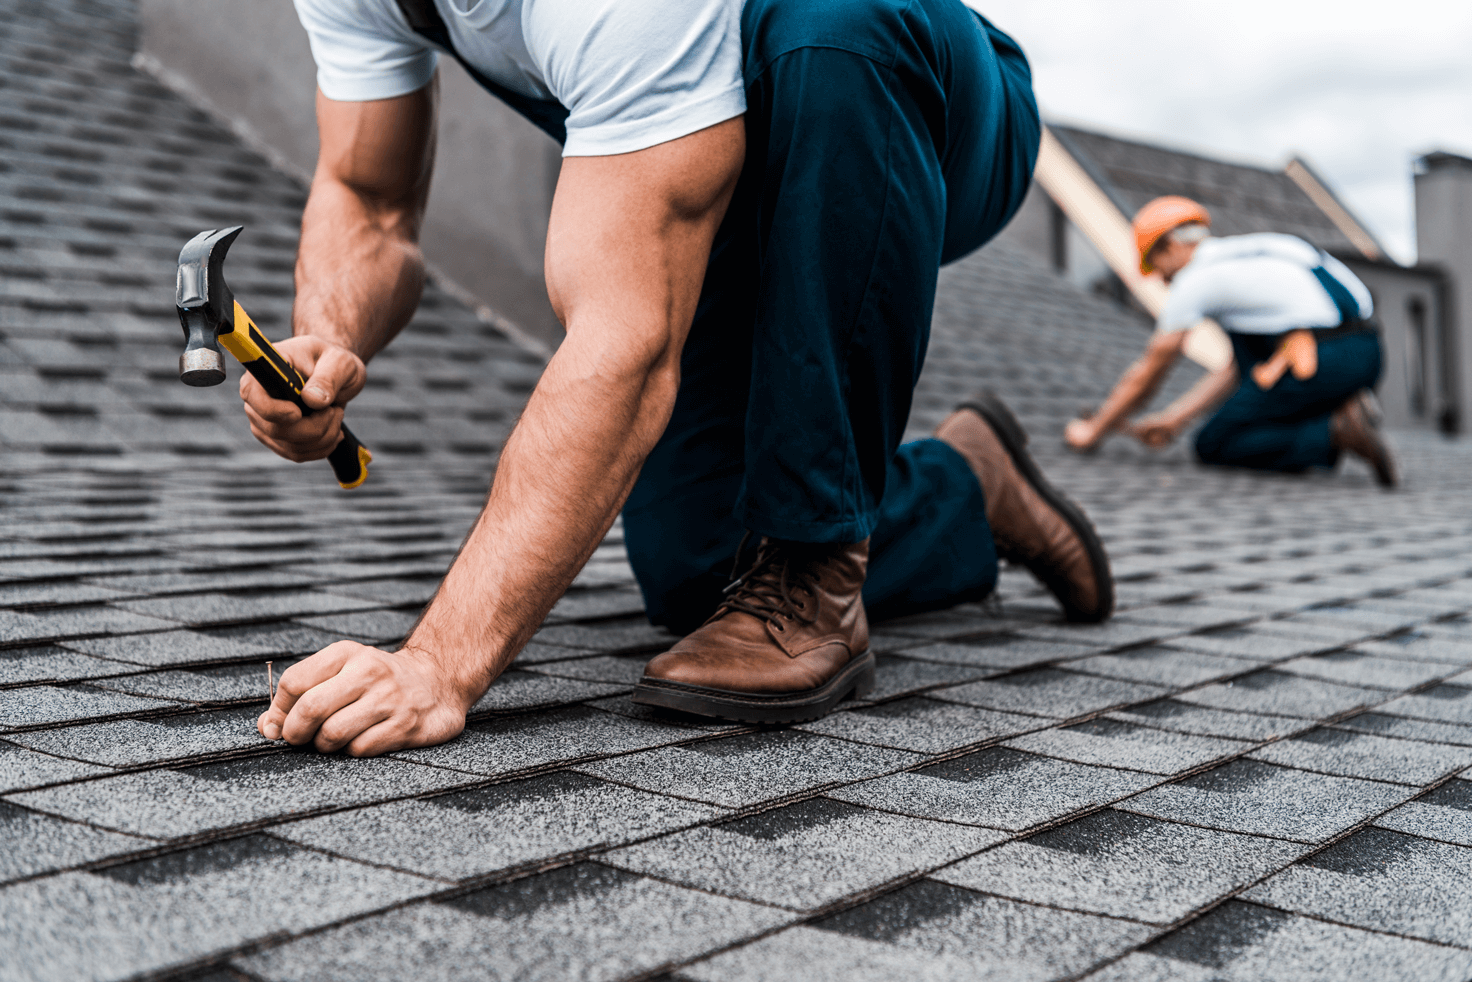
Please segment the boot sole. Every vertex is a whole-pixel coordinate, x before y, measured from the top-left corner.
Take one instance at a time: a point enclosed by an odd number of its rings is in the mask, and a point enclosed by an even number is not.
[[[866,651],[845,665],[841,671],[822,686],[800,692],[773,694],[748,693],[697,686],[657,679],[642,678],[631,697],[635,703],[705,716],[750,723],[791,723],[815,720],[830,713],[845,697],[861,698],[872,692],[875,681],[875,661],[872,651]]]
[[[1040,497],[1066,521],[1083,543],[1094,573],[1099,596],[1099,613],[1092,615],[1077,615],[1073,612],[1064,611],[1069,620],[1084,622],[1101,622],[1109,617],[1115,607],[1114,584],[1106,551],[1092,524],[1079,506],[1048,482],[1027,450],[1028,436],[1018,420],[1000,399],[988,392],[975,395],[957,406],[977,413],[995,432],[1023,477]]]

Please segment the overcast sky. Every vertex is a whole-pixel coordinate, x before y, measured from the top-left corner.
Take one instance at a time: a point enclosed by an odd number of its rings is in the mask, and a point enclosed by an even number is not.
[[[1021,43],[1032,62],[1036,92],[1045,117],[1103,128],[1171,145],[1278,167],[1294,152],[1304,156],[1398,259],[1415,257],[1410,164],[1416,156],[1436,148],[1472,155],[1472,2],[1270,0],[966,0]]]

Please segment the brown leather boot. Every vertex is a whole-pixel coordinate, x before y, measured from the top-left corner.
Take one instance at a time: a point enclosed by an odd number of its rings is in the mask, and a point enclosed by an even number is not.
[[[982,486],[986,503],[986,516],[1000,557],[1026,566],[1059,600],[1068,621],[1101,622],[1112,613],[1114,602],[1113,580],[1104,546],[1081,508],[1048,483],[1025,448],[1028,437],[1019,422],[997,396],[985,392],[972,396],[938,427],[934,435],[956,449],[969,464]]]
[[[632,698],[637,703],[746,722],[777,723],[816,719],[830,712],[843,697],[866,695],[873,687],[874,663],[861,593],[867,570],[868,540],[850,545],[814,545],[762,539],[754,564],[728,588],[726,598],[704,625],[649,662]]]
[[[1390,488],[1397,486],[1398,478],[1395,462],[1388,447],[1380,436],[1378,428],[1378,414],[1371,405],[1365,392],[1361,391],[1347,401],[1330,416],[1330,437],[1333,448],[1352,453],[1366,460],[1373,469],[1379,486]]]

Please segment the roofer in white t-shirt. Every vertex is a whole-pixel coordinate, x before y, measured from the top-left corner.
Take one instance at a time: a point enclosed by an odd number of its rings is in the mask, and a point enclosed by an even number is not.
[[[1234,365],[1216,374],[1192,399],[1137,421],[1127,429],[1151,447],[1163,447],[1181,433],[1196,415],[1227,399],[1196,436],[1195,449],[1201,462],[1288,472],[1334,466],[1344,450],[1366,459],[1383,487],[1396,484],[1395,462],[1376,428],[1377,414],[1369,393],[1381,375],[1382,349],[1369,290],[1345,265],[1295,236],[1266,233],[1210,238],[1208,210],[1190,199],[1170,195],[1150,201],[1133,220],[1143,273],[1158,269],[1171,286],[1156,332],[1143,356],[1127,371],[1103,405],[1090,418],[1071,421],[1065,431],[1065,442],[1078,451],[1092,450],[1136,408],[1147,402],[1185,347],[1186,331],[1206,317],[1217,321],[1232,340]]]
[[[1043,480],[1007,407],[984,393],[967,402],[929,439],[899,446],[926,346],[939,265],[977,249],[1015,213],[1029,184],[1041,133],[1026,60],[1016,44],[956,0],[295,0],[318,64],[320,156],[303,222],[292,338],[280,348],[309,373],[308,405],[341,407],[363,387],[368,362],[407,321],[419,297],[424,269],[417,242],[434,153],[436,58],[455,56],[479,82],[565,146],[545,250],[548,295],[567,332],[504,448],[486,506],[431,605],[397,654],[340,641],[289,669],[259,727],[265,736],[363,755],[444,741],[462,730],[466,712],[521,649],[623,509],[625,541],[652,620],[689,635],[647,665],[636,702],[759,723],[816,718],[873,683],[867,616],[928,611],[984,596],[994,587],[998,554],[1029,564],[1074,620],[1102,620],[1114,603],[1107,557],[1086,516]],[[246,380],[241,389],[257,437],[294,461],[324,457],[339,439],[339,409],[305,418]]]

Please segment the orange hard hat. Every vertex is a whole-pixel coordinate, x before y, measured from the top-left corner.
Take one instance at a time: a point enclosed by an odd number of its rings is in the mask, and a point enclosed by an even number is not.
[[[1173,195],[1155,198],[1143,206],[1136,214],[1133,220],[1133,229],[1140,258],[1140,269],[1143,274],[1150,274],[1154,268],[1148,261],[1149,254],[1161,237],[1184,224],[1197,223],[1209,226],[1211,221],[1209,212],[1200,204],[1188,198]]]

